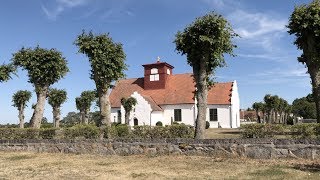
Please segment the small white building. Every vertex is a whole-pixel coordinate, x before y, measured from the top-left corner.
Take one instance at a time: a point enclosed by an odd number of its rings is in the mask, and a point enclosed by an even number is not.
[[[144,69],[144,77],[142,78],[126,79],[118,81],[115,85],[110,94],[111,110],[111,120],[114,122],[119,122],[124,123],[124,116],[125,112],[120,101],[123,97],[127,98],[130,96],[136,98],[137,104],[130,114],[130,125],[149,125],[154,126],[159,120],[165,125],[169,125],[173,122],[176,122],[194,126],[197,115],[196,99],[194,98],[195,84],[191,73],[181,74],[173,74],[172,72],[173,66],[165,62],[159,62],[143,65]],[[217,83],[208,91],[208,100],[207,119],[210,123],[210,128],[216,128],[220,127],[225,128],[236,128],[240,127],[239,103],[239,95],[236,81],[231,82]]]

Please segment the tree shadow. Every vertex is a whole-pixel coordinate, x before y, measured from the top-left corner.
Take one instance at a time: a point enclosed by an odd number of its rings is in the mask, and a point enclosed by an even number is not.
[[[316,164],[315,163],[311,164],[298,164],[293,167],[294,169],[308,172],[320,172],[320,164]]]

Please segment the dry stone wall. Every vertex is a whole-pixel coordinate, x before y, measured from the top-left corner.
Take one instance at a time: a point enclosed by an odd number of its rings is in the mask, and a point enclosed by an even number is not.
[[[146,155],[150,156],[165,155],[197,155],[204,156],[227,157],[243,157],[259,159],[286,158],[320,159],[320,141],[304,139],[300,140],[276,139],[207,139],[203,140],[185,139],[161,139],[157,140],[139,139],[126,139],[104,140],[53,140],[0,140],[0,151],[20,151],[56,153],[88,154],[111,155],[118,155],[122,156],[135,155]]]

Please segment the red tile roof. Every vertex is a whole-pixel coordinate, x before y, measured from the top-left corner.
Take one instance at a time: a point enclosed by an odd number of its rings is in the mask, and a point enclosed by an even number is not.
[[[195,84],[193,80],[192,74],[188,73],[186,74],[182,74],[170,75],[167,81],[166,88],[162,89],[144,90],[143,87],[144,79],[142,78],[129,79],[119,80],[115,85],[111,92],[110,97],[111,107],[120,107],[121,105],[120,99],[123,97],[128,97],[132,95],[136,91],[143,96],[147,96],[149,98],[145,98],[148,102],[152,101],[156,104],[151,103],[152,108],[159,109],[155,106],[163,105],[182,104],[194,104],[194,96]],[[231,95],[233,83],[231,81],[226,83],[217,83],[209,90],[208,95],[208,104],[212,104],[227,105],[231,104]]]

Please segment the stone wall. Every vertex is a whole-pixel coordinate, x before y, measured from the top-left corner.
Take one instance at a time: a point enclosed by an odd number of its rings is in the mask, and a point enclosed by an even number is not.
[[[24,151],[35,152],[62,153],[85,154],[114,155],[126,156],[129,155],[146,155],[150,156],[165,155],[196,155],[222,157],[243,157],[261,159],[284,158],[289,158],[320,159],[320,140],[309,140],[305,139],[301,140],[273,139],[208,139],[204,140],[184,139],[162,139],[158,140],[138,139],[118,139],[116,140],[0,140],[0,151]]]

